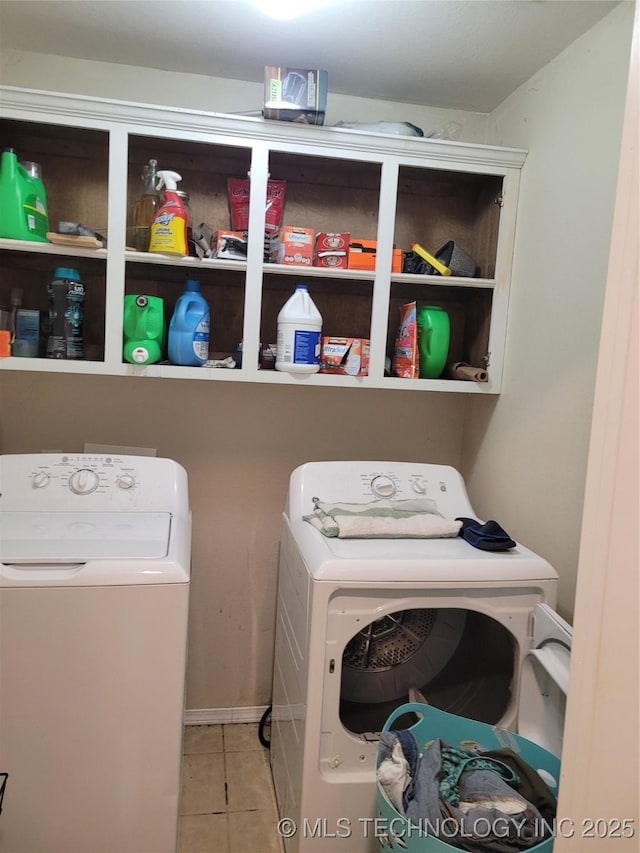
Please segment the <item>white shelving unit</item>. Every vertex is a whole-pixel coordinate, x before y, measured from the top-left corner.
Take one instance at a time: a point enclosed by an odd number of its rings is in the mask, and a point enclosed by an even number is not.
[[[84,250],[0,238],[0,304],[8,304],[11,287],[22,287],[25,307],[47,310],[47,284],[56,266],[78,267],[85,285],[85,361],[11,357],[0,360],[1,370],[65,372],[361,388],[382,388],[494,394],[500,392],[520,173],[526,155],[524,151],[446,141],[375,134],[339,128],[315,127],[0,86],[0,137],[3,147],[14,147],[20,159],[41,162],[52,231],[59,220],[78,221],[108,235],[108,249]],[[195,224],[205,222],[214,230],[231,228],[226,179],[251,175],[247,262],[173,257],[128,250],[127,229],[135,201],[142,190],[141,169],[151,157],[184,175],[180,187],[190,193]],[[144,293],[163,297],[167,323],[186,278],[198,278],[211,309],[211,354],[229,355],[243,342],[242,369],[186,368],[163,363],[139,367],[122,361],[122,311],[124,294]],[[258,368],[260,343],[275,342],[277,312],[298,281],[306,283],[322,314],[324,334],[371,339],[369,376],[295,375]],[[269,177],[287,181],[283,224],[308,227],[318,231],[347,231],[357,238],[377,240],[377,258],[374,270],[334,270],[263,263],[266,188]],[[411,301],[444,306],[451,320],[450,361],[465,361],[487,369],[489,380],[483,383],[447,379],[402,379],[385,373],[399,323],[401,304]],[[393,247],[408,251],[414,241],[433,253],[451,238],[478,261],[477,278],[456,278],[391,272]]]

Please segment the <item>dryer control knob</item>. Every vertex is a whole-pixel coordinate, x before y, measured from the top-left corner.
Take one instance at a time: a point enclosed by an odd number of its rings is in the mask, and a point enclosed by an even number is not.
[[[69,487],[72,492],[79,495],[89,494],[95,491],[99,484],[99,478],[95,471],[91,469],[83,468],[73,472],[69,478]]]
[[[130,474],[124,474],[119,477],[117,481],[117,485],[122,489],[127,490],[133,488],[135,485],[135,481],[134,477]]]
[[[416,477],[412,483],[413,490],[417,493],[422,495],[426,494],[427,488],[426,484],[423,477]]]
[[[371,482],[371,490],[376,496],[384,498],[390,498],[395,495],[397,488],[395,483],[389,476],[383,475],[377,475]]]

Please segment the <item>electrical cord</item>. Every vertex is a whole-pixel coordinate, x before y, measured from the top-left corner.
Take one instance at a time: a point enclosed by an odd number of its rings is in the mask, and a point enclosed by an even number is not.
[[[259,724],[258,735],[261,745],[266,748],[270,748],[270,740],[271,739],[267,740],[264,733],[265,727],[271,714],[272,709],[272,705],[269,705],[266,709],[262,716]]]

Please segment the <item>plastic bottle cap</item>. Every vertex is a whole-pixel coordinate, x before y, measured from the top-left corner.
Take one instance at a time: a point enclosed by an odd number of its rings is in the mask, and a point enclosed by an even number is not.
[[[137,346],[132,352],[132,357],[135,363],[142,363],[146,362],[149,357],[149,353],[147,349],[141,346]]]
[[[80,274],[78,270],[73,268],[56,268],[54,272],[54,279],[68,279],[78,281],[80,281]]]
[[[308,286],[305,284],[296,284],[296,290],[308,290]]]
[[[201,288],[201,284],[199,280],[187,279],[185,285],[185,291],[194,292],[199,292]]]

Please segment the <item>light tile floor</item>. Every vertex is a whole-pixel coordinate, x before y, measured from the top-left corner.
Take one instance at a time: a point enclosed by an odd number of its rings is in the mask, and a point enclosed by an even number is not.
[[[261,745],[258,736],[258,723],[250,724],[234,724],[186,726],[184,732],[184,751],[179,852],[187,853],[283,853],[282,843],[277,831],[278,816],[269,761],[269,751]]]

